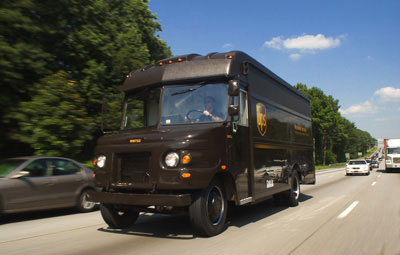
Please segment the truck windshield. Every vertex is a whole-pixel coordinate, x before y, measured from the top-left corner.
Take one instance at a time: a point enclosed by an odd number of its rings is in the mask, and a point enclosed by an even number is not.
[[[185,124],[196,123],[225,121],[227,114],[227,106],[228,100],[227,85],[222,83],[215,83],[211,84],[201,84],[189,85],[169,86],[164,88],[161,118],[161,124],[164,125]]]
[[[387,150],[387,154],[400,154],[400,148],[388,148]]]
[[[211,122],[220,122],[225,120],[227,115],[228,93],[226,84],[222,83],[203,84],[199,84],[166,86],[161,88],[146,88],[133,94],[128,94],[125,99],[122,129],[132,129],[153,126],[157,125],[161,116],[161,125],[185,124]],[[162,104],[160,108],[160,100],[162,96]]]

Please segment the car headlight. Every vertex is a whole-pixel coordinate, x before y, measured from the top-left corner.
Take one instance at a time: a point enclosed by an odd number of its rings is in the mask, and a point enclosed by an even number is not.
[[[179,155],[175,152],[172,152],[168,153],[165,157],[165,164],[169,167],[176,167],[178,165],[179,161]]]
[[[97,156],[95,165],[100,168],[103,168],[105,166],[106,160],[106,156],[104,155],[100,155],[98,156]]]

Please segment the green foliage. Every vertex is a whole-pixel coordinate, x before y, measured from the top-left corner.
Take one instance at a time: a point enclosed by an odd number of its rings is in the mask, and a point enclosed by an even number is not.
[[[161,28],[156,16],[150,12],[146,1],[140,0],[61,0],[57,1],[43,0],[23,0],[9,1],[5,0],[0,2],[0,81],[1,85],[0,102],[0,152],[2,156],[23,154],[33,149],[40,155],[49,149],[50,137],[60,141],[54,141],[54,152],[69,154],[77,152],[77,146],[85,146],[79,150],[85,150],[90,155],[93,150],[93,140],[98,135],[101,121],[101,107],[104,96],[114,93],[118,93],[127,73],[172,55],[170,49],[156,34]],[[54,123],[60,123],[65,116],[45,109],[53,109],[52,100],[38,100],[38,95],[50,96],[41,91],[44,86],[55,87],[61,81],[73,84],[74,94],[80,97],[78,105],[82,112],[78,114],[92,130],[88,135],[86,127],[82,133],[81,141],[65,139],[54,134]],[[79,121],[73,121],[62,129],[76,130],[82,126]],[[33,118],[39,124],[39,118],[44,118],[40,128],[28,123],[29,118]],[[68,108],[73,106],[60,103],[59,107]],[[30,131],[33,137],[27,137],[29,127],[35,130]],[[34,111],[32,107],[41,107],[39,112]],[[57,95],[60,101],[67,98]]]
[[[320,89],[315,87],[309,88],[305,84],[298,83],[295,87],[310,98],[311,109],[313,136],[315,144],[315,163],[319,165],[325,165],[345,161],[345,153],[350,153],[351,158],[358,158],[358,152],[365,154],[368,149],[376,143],[376,140],[370,136],[368,132],[357,129],[354,123],[353,123],[341,116],[339,109],[340,108],[338,100],[335,100],[332,96],[328,96]]]
[[[34,86],[32,98],[30,101],[25,101],[20,103],[19,112],[15,112],[10,118],[19,123],[20,131],[12,136],[17,140],[30,144],[35,150],[35,155],[43,155],[58,156],[67,155],[76,156],[81,152],[84,141],[92,139],[91,133],[94,127],[93,123],[87,122],[87,113],[85,107],[86,101],[79,95],[77,83],[66,78],[67,75],[64,70],[43,79]]]

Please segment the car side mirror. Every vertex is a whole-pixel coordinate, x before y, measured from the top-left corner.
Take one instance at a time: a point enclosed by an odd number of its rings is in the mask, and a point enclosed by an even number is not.
[[[238,96],[239,94],[240,87],[239,82],[240,81],[234,80],[230,80],[228,84],[229,84],[228,88],[228,92],[229,96]]]
[[[29,176],[30,172],[26,171],[21,171],[17,174],[10,177],[13,179],[18,179],[24,177]]]

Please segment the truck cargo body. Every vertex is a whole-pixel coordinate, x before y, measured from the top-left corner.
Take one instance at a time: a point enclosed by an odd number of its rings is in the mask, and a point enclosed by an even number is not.
[[[384,140],[384,144],[385,164],[385,168],[387,172],[390,172],[395,169],[400,169],[400,138],[385,138]]]
[[[273,196],[278,201],[283,201],[290,205],[297,205],[300,192],[300,184],[315,184],[310,105],[309,99],[245,53],[236,51],[225,53],[214,53],[204,56],[194,54],[177,57],[160,61],[156,64],[130,73],[122,88],[126,95],[120,131],[101,137],[98,141],[96,149],[97,164],[95,172],[97,183],[104,191],[90,194],[90,200],[102,202],[102,214],[109,226],[124,227],[130,224],[117,224],[115,217],[107,216],[117,211],[131,213],[152,210],[165,212],[188,211],[193,227],[202,235],[209,236],[221,233],[226,217],[228,201],[237,205],[257,203]]]

